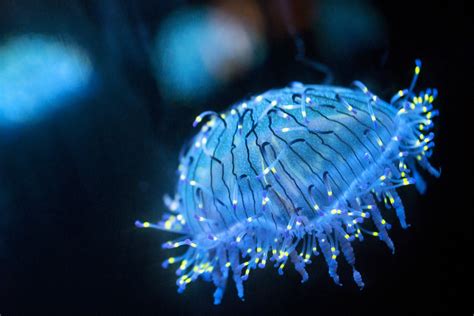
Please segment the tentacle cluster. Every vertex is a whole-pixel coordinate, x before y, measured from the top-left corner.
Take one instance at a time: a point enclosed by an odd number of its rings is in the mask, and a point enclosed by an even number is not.
[[[251,271],[272,264],[281,275],[290,262],[302,277],[302,282],[308,280],[307,267],[314,257],[321,253],[328,266],[329,274],[336,284],[341,284],[337,271],[341,255],[352,268],[354,281],[362,289],[365,285],[356,267],[352,243],[368,236],[379,238],[394,252],[394,245],[387,232],[391,226],[381,213],[393,210],[403,228],[407,227],[404,208],[396,188],[415,183],[420,192],[424,192],[426,186],[416,168],[416,163],[437,178],[440,174],[429,162],[433,147],[432,119],[439,113],[431,108],[438,91],[430,90],[415,95],[413,91],[422,64],[417,61],[413,80],[409,88],[398,92],[387,105],[360,82],[353,83],[360,92],[322,86],[305,86],[296,82],[288,89],[291,101],[274,93],[264,93],[247,102],[239,103],[226,113],[206,112],[196,118],[194,125],[200,124],[205,116],[211,117],[183,156],[178,171],[179,177],[178,192],[174,198],[166,196],[165,203],[170,210],[159,223],[137,221],[136,226],[145,228],[149,227],[181,234],[181,238],[164,243],[163,248],[172,249],[183,246],[188,249],[181,255],[168,258],[162,266],[176,265],[178,291],[182,293],[188,284],[200,277],[215,284],[214,303],[220,304],[229,277],[233,278],[239,298],[244,298],[243,282],[247,280]],[[230,135],[227,150],[219,151],[225,142],[223,135]],[[264,137],[258,128],[264,128],[271,135]],[[251,152],[251,136],[257,151]],[[320,149],[308,137],[319,140]],[[245,154],[235,157],[240,147]],[[332,153],[332,159],[327,159],[327,153]],[[231,168],[226,165],[227,160],[231,161]]]

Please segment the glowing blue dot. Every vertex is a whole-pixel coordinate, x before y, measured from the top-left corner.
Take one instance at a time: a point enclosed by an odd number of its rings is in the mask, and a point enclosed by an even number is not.
[[[260,33],[254,30],[243,21],[219,10],[199,8],[176,11],[170,15],[161,25],[156,35],[150,56],[159,87],[164,97],[168,99],[181,101],[204,97],[212,92],[223,83],[229,80],[239,72],[243,71],[261,61],[264,51],[264,44]]]
[[[89,58],[79,49],[73,45],[55,40],[41,35],[28,35],[10,39],[0,47],[0,125],[10,125],[23,123],[38,119],[62,105],[67,98],[83,91],[89,81],[92,72],[92,68]]]

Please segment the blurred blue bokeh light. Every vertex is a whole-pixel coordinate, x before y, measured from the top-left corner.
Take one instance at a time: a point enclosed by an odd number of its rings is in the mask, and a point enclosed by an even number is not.
[[[222,84],[234,78],[239,72],[243,72],[262,60],[265,51],[262,36],[243,21],[222,10],[204,8],[189,8],[177,11],[172,14],[161,24],[154,41],[150,56],[159,87],[164,97],[169,100],[180,101],[189,101],[209,94]]]
[[[6,126],[11,125],[16,125],[30,121],[37,120],[63,104],[66,98],[82,92],[87,85],[91,76],[92,70],[89,58],[76,46],[40,35],[25,35],[10,39],[0,46],[0,125]]]
[[[206,37],[208,32],[205,16],[205,11],[183,11],[178,13],[168,20],[163,26],[157,37],[153,53],[154,65],[165,94],[172,95],[177,95],[181,94],[190,95],[200,95],[205,94],[214,87],[215,83],[209,72],[205,71],[205,67],[198,48],[202,37]]]

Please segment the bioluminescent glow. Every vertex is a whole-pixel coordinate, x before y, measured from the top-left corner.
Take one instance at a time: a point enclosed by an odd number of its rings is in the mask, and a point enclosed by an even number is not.
[[[207,95],[222,83],[227,81],[238,72],[246,69],[257,62],[262,55],[262,41],[257,33],[253,32],[240,21],[232,16],[218,10],[204,9],[187,9],[174,13],[163,22],[156,36],[153,48],[150,56],[162,94],[167,98],[173,100],[188,100]]]
[[[404,206],[396,188],[414,183],[421,193],[426,188],[415,165],[419,165],[435,176],[441,175],[428,161],[434,147],[433,120],[439,113],[431,108],[438,92],[429,89],[416,95],[413,91],[422,64],[417,60],[414,78],[409,88],[398,92],[389,103],[383,101],[359,81],[354,82],[354,89],[331,86],[292,84],[287,88],[271,90],[234,105],[227,112],[220,114],[210,111],[197,116],[193,126],[203,125],[181,158],[178,170],[179,178],[175,198],[166,197],[165,202],[170,210],[159,223],[135,222],[138,227],[149,227],[176,233],[182,235],[178,239],[166,242],[163,247],[169,249],[188,247],[187,251],[170,257],[163,265],[177,265],[178,288],[181,293],[187,285],[200,277],[215,284],[214,303],[220,304],[229,277],[234,280],[239,298],[244,298],[243,281],[247,280],[251,271],[271,264],[282,274],[290,262],[305,282],[309,278],[308,269],[314,256],[321,254],[328,266],[329,274],[336,284],[341,284],[337,269],[342,256],[351,267],[354,281],[362,289],[365,285],[357,268],[352,244],[363,241],[365,237],[381,239],[393,252],[394,245],[388,233],[390,227],[388,213],[396,215],[402,227],[407,228]]]
[[[25,35],[8,40],[0,46],[0,125],[18,124],[37,119],[58,107],[70,96],[79,94],[86,86],[92,73],[92,67],[89,59],[80,49],[73,45],[41,35]]]

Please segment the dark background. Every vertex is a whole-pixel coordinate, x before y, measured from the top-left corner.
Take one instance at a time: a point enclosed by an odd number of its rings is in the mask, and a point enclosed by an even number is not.
[[[37,122],[15,129],[0,128],[0,311],[1,315],[58,313],[143,314],[294,314],[304,311],[321,315],[391,314],[396,313],[428,315],[440,312],[452,315],[473,313],[471,276],[472,232],[472,138],[470,113],[472,106],[472,18],[463,2],[369,2],[383,17],[386,27],[385,42],[338,62],[321,60],[321,50],[314,41],[314,30],[303,27],[299,30],[306,43],[308,56],[325,63],[334,71],[336,84],[347,85],[354,79],[375,82],[373,90],[386,99],[410,82],[414,58],[422,58],[423,64],[419,87],[437,87],[440,92],[436,105],[440,110],[433,164],[442,168],[441,179],[428,178],[428,193],[420,197],[413,188],[403,189],[410,228],[404,232],[395,222],[391,235],[397,248],[394,256],[381,242],[369,240],[356,249],[358,265],[367,287],[362,291],[357,290],[347,271],[341,271],[344,287],[335,286],[327,275],[327,269],[320,258],[312,265],[309,282],[300,285],[300,278],[290,267],[282,278],[272,269],[258,270],[245,284],[246,302],[239,302],[231,282],[220,306],[212,306],[213,285],[202,281],[191,284],[182,296],[177,294],[174,271],[160,268],[167,255],[160,245],[173,236],[156,231],[135,229],[134,220],[157,220],[163,210],[162,195],[173,192],[179,147],[194,134],[191,124],[195,116],[206,109],[223,110],[230,104],[247,95],[284,85],[291,81],[318,82],[322,77],[294,60],[295,50],[292,38],[283,32],[275,9],[281,1],[258,1],[266,24],[267,56],[262,63],[189,107],[178,106],[162,99],[146,56],[148,36],[165,16],[177,8],[203,2],[115,1],[1,1],[0,6],[0,41],[11,34],[30,32],[71,36],[89,52],[100,78],[92,95]],[[312,2],[296,1],[296,17]]]

